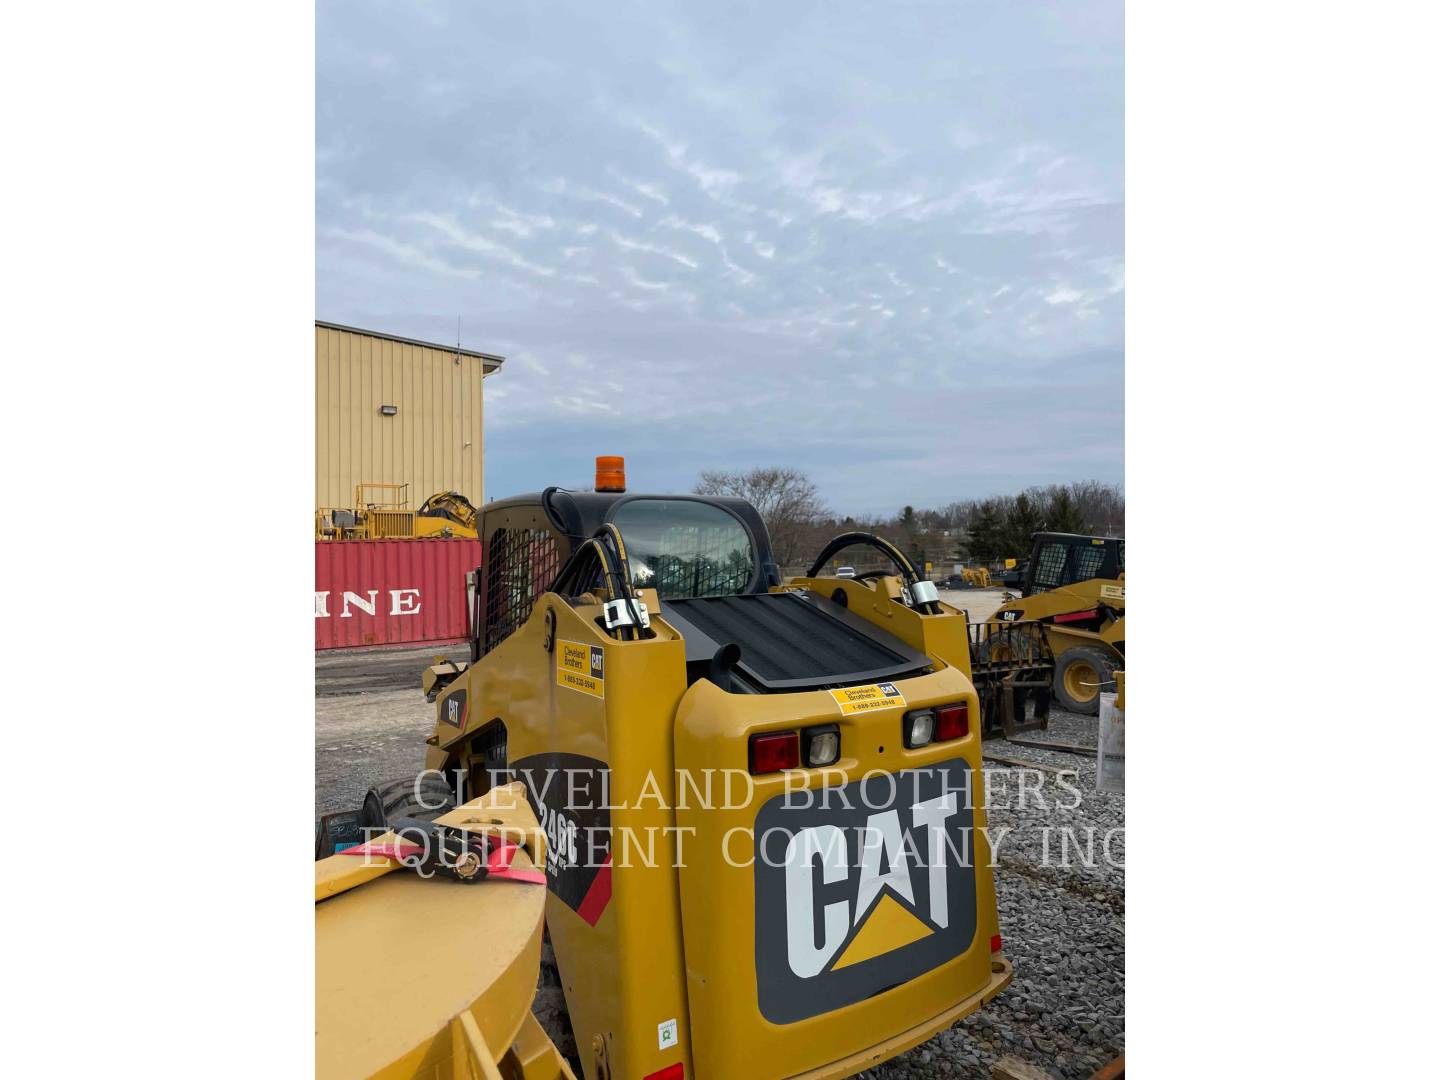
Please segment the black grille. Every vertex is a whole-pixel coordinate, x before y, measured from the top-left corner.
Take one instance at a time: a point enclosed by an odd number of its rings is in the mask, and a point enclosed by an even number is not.
[[[664,614],[687,640],[687,657],[703,655],[731,642],[742,649],[738,670],[759,688],[773,690],[809,689],[893,679],[929,669],[929,662],[924,655],[830,601],[807,591],[669,600],[664,606]]]
[[[1104,545],[1093,545],[1089,547],[1082,547],[1077,550],[1077,567],[1074,577],[1074,581],[1088,581],[1098,576],[1105,560],[1106,553]]]
[[[485,578],[484,611],[485,618],[484,653],[496,647],[528,619],[536,599],[549,588],[559,569],[559,550],[553,535],[542,529],[501,529],[492,532],[486,547],[485,556],[488,566]]]
[[[1042,546],[1038,554],[1037,563],[1033,578],[1034,591],[1058,587],[1064,582],[1064,570],[1069,547],[1061,543],[1049,543]]]

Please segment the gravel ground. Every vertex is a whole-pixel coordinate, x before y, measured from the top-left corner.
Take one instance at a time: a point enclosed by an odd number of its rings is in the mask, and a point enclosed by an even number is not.
[[[426,702],[420,688],[421,675],[437,654],[459,659],[468,658],[468,646],[429,646],[417,648],[339,650],[316,652],[315,754],[315,814],[357,809],[369,786],[401,776],[412,775],[424,766],[424,739],[434,730],[435,706]]]
[[[1082,1080],[1124,1050],[1124,796],[1096,793],[1094,758],[1017,746],[1005,740],[990,740],[986,751],[1077,771],[1064,782],[1046,774],[1038,787],[1032,771],[1022,782],[1015,768],[991,764],[989,825],[994,838],[1002,827],[1014,830],[998,840],[997,896],[1005,955],[1016,965],[1011,986],[985,1007],[944,1033],[862,1076],[895,1080],[905,1077],[950,1077],[988,1080],[992,1063],[1005,1056],[1017,1056],[1068,1080]],[[1035,737],[1096,745],[1097,718],[1055,712],[1048,729]],[[1110,837],[1109,860],[1103,851],[1106,835]]]

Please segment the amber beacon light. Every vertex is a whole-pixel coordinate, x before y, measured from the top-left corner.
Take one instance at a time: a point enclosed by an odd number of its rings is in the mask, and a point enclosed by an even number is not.
[[[626,490],[624,457],[618,456],[597,456],[595,460],[596,467],[595,480],[595,491],[600,492],[622,493]]]

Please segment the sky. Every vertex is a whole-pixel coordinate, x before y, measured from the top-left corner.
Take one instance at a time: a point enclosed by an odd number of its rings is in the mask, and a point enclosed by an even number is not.
[[[316,318],[504,355],[503,371],[485,381],[485,498],[592,482],[595,454],[624,454],[631,491],[689,491],[701,470],[783,465],[806,471],[838,514],[881,514],[1075,479],[1123,483],[1124,234],[1123,8],[1120,2],[760,3],[378,3],[320,0],[317,17]]]

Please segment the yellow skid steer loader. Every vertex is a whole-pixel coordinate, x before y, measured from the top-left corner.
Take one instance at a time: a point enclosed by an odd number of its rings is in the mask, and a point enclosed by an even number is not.
[[[1054,658],[1053,696],[1066,710],[1091,715],[1099,711],[1100,692],[1114,690],[1115,671],[1123,667],[1125,634],[1124,539],[1039,532],[1032,537],[1033,547],[1019,598],[1008,599],[991,618],[990,627],[997,629],[1013,623],[1038,623],[1044,627],[1044,635]]]
[[[546,834],[547,926],[586,1080],[719,1080],[850,1076],[917,1045],[979,1008],[1008,984],[1013,971],[1001,948],[981,771],[981,727],[985,715],[1043,721],[1051,668],[1034,660],[971,666],[977,633],[891,545],[859,533],[835,538],[805,577],[782,581],[760,515],[740,498],[629,494],[607,471],[590,493],[547,490],[485,505],[480,513],[485,562],[476,575],[470,662],[440,664],[426,671],[423,688],[438,710],[422,779],[371,791],[363,817],[370,829],[446,810],[510,779],[521,782]],[[817,576],[834,552],[857,543],[875,545],[895,563],[895,573],[857,579]],[[1042,628],[1031,623],[993,632],[1026,635],[1043,652]]]

